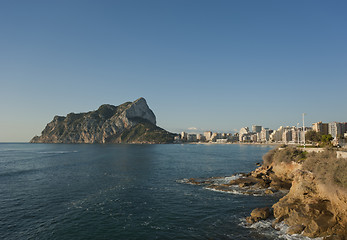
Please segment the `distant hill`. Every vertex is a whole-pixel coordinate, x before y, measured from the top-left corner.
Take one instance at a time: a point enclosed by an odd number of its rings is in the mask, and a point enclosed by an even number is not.
[[[48,124],[42,132],[41,136],[36,136],[29,142],[34,143],[172,143],[175,135],[157,126],[156,125],[156,118],[154,114],[147,104],[145,98],[140,98],[133,102],[127,102],[117,106],[105,104],[100,106],[98,110],[85,113],[69,113],[66,117],[60,116],[55,116],[52,121]]]

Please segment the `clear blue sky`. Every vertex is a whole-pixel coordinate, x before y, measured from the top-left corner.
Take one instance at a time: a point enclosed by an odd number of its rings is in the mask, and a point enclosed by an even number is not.
[[[0,7],[0,141],[28,141],[35,135],[39,135],[47,123],[56,115],[65,115],[71,112],[83,112],[96,109],[103,103],[116,105],[144,97],[157,117],[158,125],[168,130],[176,132],[193,127],[203,130],[207,129],[230,132],[235,129],[256,124],[275,129],[282,125],[295,125],[301,121],[301,114],[306,111],[308,124],[318,121],[347,121],[347,24],[347,1],[294,0],[289,1],[245,0],[206,1],[200,0],[151,1],[147,0],[102,1],[72,0],[46,1],[32,1],[2,0]]]

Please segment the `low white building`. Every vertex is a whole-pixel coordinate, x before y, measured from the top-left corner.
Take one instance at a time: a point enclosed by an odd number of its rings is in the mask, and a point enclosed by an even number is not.
[[[216,143],[227,143],[228,141],[228,139],[216,139]]]

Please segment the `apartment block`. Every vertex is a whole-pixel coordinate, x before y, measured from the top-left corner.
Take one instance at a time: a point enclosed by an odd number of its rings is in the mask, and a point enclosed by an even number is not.
[[[206,141],[210,141],[212,136],[212,132],[210,131],[206,131],[205,130],[204,135],[206,139]]]
[[[336,122],[330,122],[328,125],[328,133],[334,138],[339,138],[343,136],[344,135],[345,125],[344,123]]]
[[[252,125],[252,132],[256,133],[260,133],[262,129],[262,126]]]
[[[323,123],[320,121],[321,122],[313,123],[312,126],[313,131],[315,131],[321,133],[323,135],[327,135],[329,132],[329,124],[327,123]]]

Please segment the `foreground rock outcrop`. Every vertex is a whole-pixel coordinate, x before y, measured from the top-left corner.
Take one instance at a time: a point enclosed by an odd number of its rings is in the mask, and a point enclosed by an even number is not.
[[[291,227],[289,230],[291,234],[297,233],[301,233],[309,237],[327,237],[333,235],[342,237],[343,236],[347,236],[346,226],[347,222],[347,217],[346,213],[347,207],[347,200],[346,195],[339,190],[332,191],[328,190],[328,186],[319,183],[311,172],[301,170],[296,172],[296,175],[289,193],[273,206],[276,221],[283,221]]]
[[[53,120],[48,124],[42,132],[41,136],[36,136],[29,142],[34,143],[169,143],[173,142],[174,134],[170,133],[163,129],[156,126],[156,118],[153,112],[148,106],[145,98],[140,98],[133,102],[127,102],[118,106],[109,105],[107,104],[100,106],[98,110],[85,113],[69,113],[66,117],[60,116],[55,116]]]
[[[275,219],[273,225],[283,221],[289,226],[288,234],[302,234],[309,237],[322,237],[325,239],[330,239],[343,240],[347,239],[347,190],[346,186],[347,163],[347,159],[337,158],[336,153],[332,151],[328,152],[307,154],[306,152],[292,148],[272,150],[264,159],[264,165],[253,172],[252,175],[267,175],[272,180],[276,179],[291,185],[289,193],[272,206]],[[253,211],[249,219],[250,224],[258,219],[252,217]]]
[[[327,151],[317,153],[313,152],[309,153],[300,149],[290,147],[273,149],[263,156],[263,164],[252,172],[245,174],[239,174],[229,177],[216,177],[204,179],[196,179],[192,178],[185,181],[190,184],[206,186],[205,188],[217,191],[255,195],[276,194],[280,198],[278,202],[272,206],[254,209],[246,220],[248,224],[252,224],[256,222],[270,218],[273,219],[273,227],[277,228],[278,224],[283,222],[289,226],[287,234],[302,234],[309,237],[321,237],[325,240],[347,240],[347,158],[337,157],[342,155],[328,149]]]

